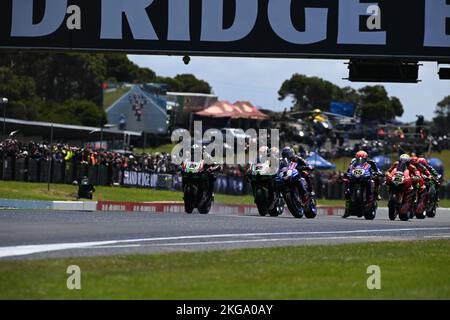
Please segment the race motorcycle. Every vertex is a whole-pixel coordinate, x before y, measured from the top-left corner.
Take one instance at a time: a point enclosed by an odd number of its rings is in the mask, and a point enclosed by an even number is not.
[[[426,212],[428,208],[428,205],[430,201],[430,195],[429,188],[428,186],[424,189],[423,189],[416,194],[418,194],[417,201],[414,205],[414,209],[411,213],[410,218],[413,218],[414,216],[418,219],[425,219],[427,215]]]
[[[348,206],[349,215],[360,217],[364,216],[365,220],[374,220],[376,216],[377,206],[377,202],[374,195],[374,192],[369,193],[368,187],[374,190],[375,183],[372,178],[372,174],[370,170],[370,165],[367,163],[353,166],[344,181],[348,183],[348,187],[350,191],[349,208]]]
[[[434,180],[434,179],[430,180],[428,187],[428,192],[429,196],[428,203],[426,209],[426,213],[427,217],[432,218],[436,217],[436,213],[438,205],[438,200],[439,184],[439,180],[441,177],[439,176],[438,180]]]
[[[261,216],[265,216],[268,214],[271,216],[280,216],[284,211],[284,201],[279,191],[278,191],[275,179],[276,175],[271,172],[270,163],[251,164],[249,177],[248,177],[252,188],[253,194],[258,211]]]
[[[395,220],[398,214],[400,220],[404,221],[408,220],[412,210],[413,212],[414,190],[412,184],[413,183],[412,179],[408,170],[403,171],[399,171],[396,169],[389,175],[387,175],[387,183],[389,187],[389,200],[388,204],[389,216],[390,220]]]
[[[183,197],[186,214],[187,213],[191,214],[196,207],[201,214],[208,214],[211,208],[214,199],[209,187],[210,180],[207,172],[204,167],[204,162],[203,160],[199,162],[184,162],[182,166],[182,182],[184,195]]]
[[[304,167],[299,168],[297,162],[289,162],[285,159],[281,161],[280,169],[279,169],[277,174],[276,181],[279,189],[283,196],[289,210],[295,218],[301,218],[304,216],[311,219],[317,216],[316,200],[308,191],[307,182],[301,175],[301,170],[307,170],[310,168]]]

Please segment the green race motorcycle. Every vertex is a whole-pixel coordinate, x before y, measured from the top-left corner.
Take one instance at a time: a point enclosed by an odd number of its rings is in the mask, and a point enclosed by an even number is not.
[[[275,180],[276,174],[272,172],[268,163],[251,164],[248,177],[251,185],[256,206],[260,215],[263,216],[269,215],[275,217],[281,215],[284,210],[284,201],[279,191]]]
[[[184,196],[183,197],[185,209],[186,213],[191,214],[196,207],[200,214],[208,214],[211,208],[214,199],[213,195],[210,191],[210,182],[209,175],[204,166],[204,162],[203,160],[199,162],[185,162],[182,166],[182,183]]]

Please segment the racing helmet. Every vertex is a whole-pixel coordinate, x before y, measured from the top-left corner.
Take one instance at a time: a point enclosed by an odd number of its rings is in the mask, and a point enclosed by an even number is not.
[[[367,162],[368,156],[367,152],[366,152],[362,150],[360,151],[358,151],[355,156],[356,160],[357,165],[364,164]]]
[[[399,159],[399,162],[403,164],[409,164],[411,160],[411,157],[407,154],[402,154]]]
[[[423,158],[419,158],[417,162],[425,166],[428,166],[428,162],[427,159]]]
[[[282,154],[282,158],[286,158],[290,160],[290,159],[294,158],[295,155],[293,150],[289,147],[285,147],[284,149],[283,147]]]
[[[414,165],[415,164],[418,162],[418,157],[414,156],[410,158],[410,163]]]

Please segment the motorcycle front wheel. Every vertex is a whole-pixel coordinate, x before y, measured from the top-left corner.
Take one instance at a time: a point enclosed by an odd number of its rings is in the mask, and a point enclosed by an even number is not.
[[[192,186],[186,186],[184,193],[184,202],[185,212],[189,214],[191,214],[195,208],[194,199],[195,194]]]
[[[316,201],[313,197],[310,201],[310,202],[305,211],[305,217],[309,219],[314,219],[317,215],[317,208]]]
[[[282,215],[284,211],[284,202],[282,198],[281,197],[276,200],[276,203],[273,209],[269,210],[269,215],[273,217],[276,217]]]
[[[212,204],[212,199],[208,199],[208,200],[204,202],[205,203],[199,205],[198,210],[200,214],[208,214],[211,208]]]
[[[417,207],[419,207],[421,201],[423,201],[423,199],[419,199],[419,201],[416,206],[414,211],[414,215],[417,219],[421,220],[426,218],[426,213],[424,209],[422,212],[417,212]]]
[[[290,192],[286,192],[284,195],[284,198],[287,206],[292,215],[296,218],[302,218],[304,214],[303,211],[303,209],[299,202],[294,197],[294,193]]]
[[[434,218],[436,215],[436,206],[434,206],[433,209],[430,210],[426,212],[426,216],[430,218]]]
[[[364,218],[367,220],[374,220],[376,216],[376,209],[377,211],[376,204],[369,209],[365,210],[364,214]]]
[[[391,198],[388,205],[389,214],[389,218],[392,222],[393,221],[396,219],[397,215],[397,202],[396,197],[391,197]]]
[[[258,188],[255,193],[255,202],[260,216],[266,216],[268,213],[268,203],[266,193],[264,189],[260,188]]]

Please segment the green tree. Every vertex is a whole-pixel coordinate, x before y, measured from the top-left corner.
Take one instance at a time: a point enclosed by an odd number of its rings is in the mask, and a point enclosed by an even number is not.
[[[290,79],[285,81],[278,92],[280,101],[290,97],[293,99],[294,103],[293,109],[298,111],[307,110],[308,106],[315,108],[320,108],[324,110],[329,110],[330,103],[341,95],[342,95],[340,88],[332,83],[323,79],[316,77],[310,77],[299,74],[294,74]]]
[[[149,83],[154,81],[156,77],[156,75],[154,71],[148,68],[139,68],[138,70],[137,68],[137,73],[135,81],[137,83],[141,83],[141,84],[145,83]]]
[[[179,83],[179,91],[182,92],[186,92],[199,93],[210,94],[212,90],[211,86],[205,81],[197,78],[192,74],[183,74],[175,76],[174,80]]]
[[[438,132],[438,133],[445,134],[449,132],[450,124],[450,95],[449,95],[439,102],[438,103],[435,112],[436,117],[434,118],[433,119],[433,124],[434,130]]]
[[[106,121],[106,117],[100,105],[101,99],[101,83],[107,80],[119,82],[140,83],[154,82],[159,83],[167,83],[171,91],[177,91],[207,93],[211,93],[211,86],[205,81],[198,79],[193,75],[187,74],[178,75],[174,78],[166,78],[158,77],[150,68],[141,68],[129,60],[125,54],[75,53],[63,53],[27,52],[18,51],[14,52],[0,52],[0,95],[8,97],[9,101],[7,115],[11,117],[20,119],[50,121],[69,124],[90,125],[98,125]],[[97,109],[92,107],[98,105]]]
[[[378,86],[366,86],[358,90],[360,97],[360,107],[361,117],[366,120],[388,120],[393,119],[397,116],[402,116],[404,111],[401,103],[399,99],[395,97],[389,97],[387,92],[384,86],[376,85]]]
[[[355,105],[358,105],[360,101],[360,97],[358,91],[348,86],[346,86],[337,91],[337,93],[335,97],[336,101],[348,103],[351,103]]]
[[[120,82],[127,82],[131,83],[135,81],[138,70],[138,67],[133,63],[129,60],[126,54],[118,54],[115,53],[111,54],[105,54],[104,56],[106,64],[106,78],[113,78]]]
[[[92,102],[83,100],[69,100],[60,105],[52,100],[43,104],[40,111],[40,120],[45,121],[68,124],[90,126],[99,126],[105,124],[107,121],[106,113]]]
[[[0,67],[0,97],[7,97],[9,101],[8,105],[2,105],[1,110],[1,114],[3,114],[3,108],[6,108],[5,113],[7,117],[28,120],[34,120],[38,113],[37,106],[40,102],[35,93],[35,85],[34,80],[30,77],[17,75],[8,68],[4,67]]]
[[[190,74],[180,74],[173,78],[167,77],[157,77],[154,82],[159,83],[163,83],[168,85],[168,91],[181,92],[199,93],[210,94],[212,91],[212,89],[208,82],[198,79],[194,75]]]
[[[100,101],[100,84],[107,77],[106,62],[103,54],[69,53],[58,53],[54,54],[42,53],[25,53],[20,51],[16,53],[0,53],[0,66],[8,68],[16,75],[29,77],[34,80],[36,95],[45,100],[54,100],[61,103],[69,99],[84,99],[93,101],[98,104]]]
[[[49,57],[49,61],[50,65],[46,73],[45,89],[43,88],[45,98],[54,100],[61,103],[67,100],[71,99],[90,100],[99,105],[101,100],[100,91],[100,85],[105,80],[106,70],[106,65],[102,54],[91,54],[79,53],[71,54],[54,54]]]

